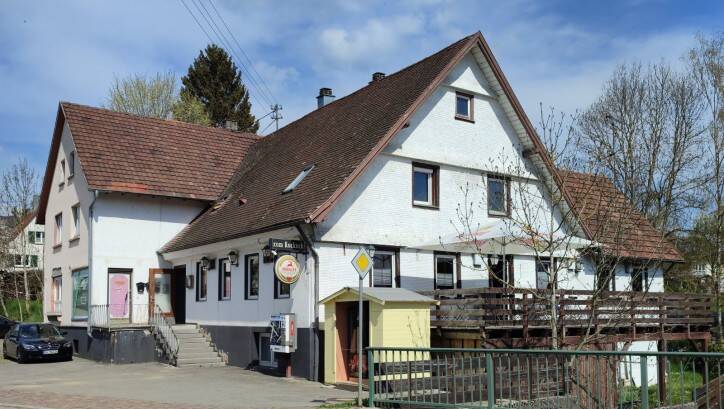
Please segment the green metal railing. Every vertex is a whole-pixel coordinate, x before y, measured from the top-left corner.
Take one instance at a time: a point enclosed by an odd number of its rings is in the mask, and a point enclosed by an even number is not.
[[[368,406],[394,407],[559,408],[643,408],[724,408],[724,380],[722,376],[724,353],[582,351],[548,350],[419,348],[382,348],[372,347],[367,349],[367,379],[369,391]]]

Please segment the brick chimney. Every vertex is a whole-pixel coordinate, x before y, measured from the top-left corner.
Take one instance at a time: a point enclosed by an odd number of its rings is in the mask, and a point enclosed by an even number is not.
[[[370,83],[378,81],[384,78],[385,78],[386,74],[382,72],[376,72],[372,74],[372,80]]]
[[[318,97],[317,95],[318,108],[320,108],[334,101],[335,97],[332,93],[332,89],[330,88],[320,88],[319,93]]]

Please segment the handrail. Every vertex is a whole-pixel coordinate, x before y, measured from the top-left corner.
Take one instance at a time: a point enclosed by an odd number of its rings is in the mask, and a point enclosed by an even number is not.
[[[508,349],[462,348],[437,348],[393,347],[367,347],[366,350],[375,351],[402,352],[422,352],[433,353],[437,352],[454,353],[464,353],[469,354],[474,353],[509,354],[536,355],[557,355],[598,356],[635,356],[658,357],[702,358],[724,359],[724,353],[704,352],[690,352],[672,351],[668,352],[660,351],[611,351],[589,350],[581,350],[561,349],[557,350],[545,349]]]
[[[179,345],[178,338],[173,329],[171,324],[165,316],[163,312],[158,305],[155,305],[150,322],[155,331],[160,337],[166,348],[169,356],[169,360],[172,364],[175,362],[178,356]]]

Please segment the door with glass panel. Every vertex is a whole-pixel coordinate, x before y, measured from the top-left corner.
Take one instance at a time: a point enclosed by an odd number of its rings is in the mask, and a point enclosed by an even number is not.
[[[174,315],[174,293],[173,288],[174,280],[173,269],[150,269],[149,274],[149,301],[151,312],[156,312],[158,308],[165,317],[172,318]]]
[[[109,269],[108,284],[108,315],[111,320],[120,321],[129,321],[131,316],[131,270]]]

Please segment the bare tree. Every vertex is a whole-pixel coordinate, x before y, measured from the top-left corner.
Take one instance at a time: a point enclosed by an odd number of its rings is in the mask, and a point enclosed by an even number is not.
[[[694,78],[687,73],[676,73],[667,65],[662,63],[644,68],[639,64],[620,66],[604,86],[602,95],[577,118],[577,129],[581,142],[581,148],[593,170],[609,177],[630,202],[651,219],[656,227],[667,232],[675,231],[682,225],[688,211],[696,204],[696,190],[701,186],[701,179],[697,176],[703,153],[699,147],[703,130],[701,125],[702,105],[697,93]]]
[[[152,77],[138,74],[122,79],[115,78],[113,83],[108,92],[107,103],[107,108],[113,110],[148,117],[165,119],[169,117],[172,111],[176,98],[177,87],[175,74],[169,72],[165,73],[158,73]]]
[[[29,259],[29,240],[23,229],[23,224],[32,214],[38,190],[38,174],[28,163],[26,159],[21,159],[4,173],[0,181],[0,213],[11,216],[10,223],[9,252],[14,255],[20,257],[21,264],[26,264],[24,261]],[[28,271],[25,267],[21,269],[23,279],[24,295],[26,311],[30,310],[30,287],[28,279]],[[12,279],[15,283],[15,294],[19,302],[19,292],[17,279]],[[14,269],[14,261],[9,270],[19,275]]]
[[[710,37],[698,36],[698,45],[689,52],[689,67],[698,93],[704,107],[703,123],[705,128],[704,147],[704,167],[706,199],[702,207],[704,215],[700,217],[692,233],[701,238],[693,237],[702,244],[693,249],[704,263],[708,264],[711,271],[713,288],[717,299],[719,322],[719,335],[722,339],[721,306],[721,284],[724,277],[724,261],[721,256],[724,251],[724,32],[719,32]],[[706,249],[710,251],[700,251]]]

